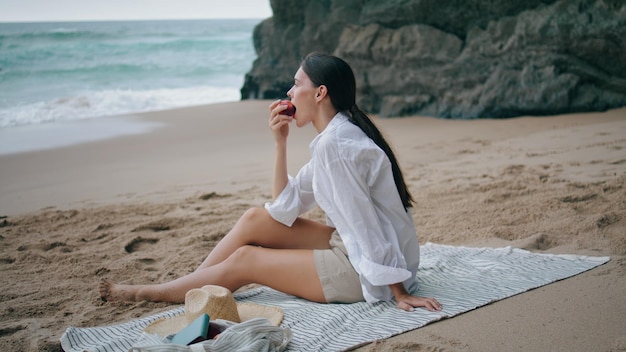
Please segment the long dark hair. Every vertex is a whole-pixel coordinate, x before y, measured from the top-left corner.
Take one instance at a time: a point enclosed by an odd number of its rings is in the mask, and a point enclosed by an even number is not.
[[[303,70],[308,76],[311,81],[317,86],[326,85],[328,94],[335,109],[342,112],[346,112],[349,117],[351,122],[357,126],[383,150],[391,162],[393,175],[395,184],[405,209],[412,206],[413,199],[406,185],[401,171],[396,158],[391,148],[378,129],[371,120],[366,113],[361,110],[356,104],[356,83],[354,74],[350,66],[343,60],[334,56],[318,53],[311,53],[303,59],[301,66]]]

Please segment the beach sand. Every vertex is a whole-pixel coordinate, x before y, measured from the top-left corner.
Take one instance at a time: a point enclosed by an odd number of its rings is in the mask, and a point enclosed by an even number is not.
[[[105,277],[118,282],[153,283],[169,280],[192,271],[248,207],[260,206],[270,198],[274,142],[266,125],[268,101],[245,101],[134,115],[120,118],[153,126],[145,132],[50,149],[0,156],[0,303],[0,345],[4,351],[60,351],[59,338],[68,326],[87,327],[119,323],[173,308],[170,304],[101,302],[97,283]],[[610,262],[590,271],[358,349],[362,351],[626,351],[626,108],[606,112],[545,117],[524,117],[501,120],[444,120],[426,117],[375,120],[394,147],[416,202],[413,212],[420,242],[473,246],[515,246],[539,252],[611,256]],[[291,128],[288,157],[291,174],[308,160],[308,143],[316,134],[310,125],[303,129]],[[322,220],[322,213],[317,209],[306,216]],[[89,134],[89,122],[84,122],[82,133]]]

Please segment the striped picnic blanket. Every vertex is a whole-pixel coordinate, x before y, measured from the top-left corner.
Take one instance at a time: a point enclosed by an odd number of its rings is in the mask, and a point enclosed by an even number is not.
[[[610,258],[573,255],[540,254],[510,247],[500,248],[476,248],[451,246],[428,243],[421,247],[420,269],[417,274],[420,285],[417,295],[435,297],[444,306],[441,312],[430,312],[424,309],[416,309],[411,313],[396,308],[394,302],[342,304],[317,304],[264,287],[235,294],[237,301],[246,301],[281,307],[284,312],[284,319],[281,326],[290,328],[294,336],[287,347],[287,351],[341,351],[418,328],[435,321],[457,315],[496,301],[563,279],[576,275],[608,262]],[[169,311],[117,325],[85,328],[69,327],[61,338],[62,347],[66,351],[128,351],[140,337],[145,326],[164,316],[172,316],[184,313],[182,306]]]

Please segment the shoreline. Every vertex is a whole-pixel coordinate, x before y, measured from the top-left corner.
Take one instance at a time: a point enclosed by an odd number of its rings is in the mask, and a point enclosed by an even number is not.
[[[270,135],[265,123],[266,108],[272,100],[250,100],[246,101],[225,102],[139,113],[38,125],[16,126],[25,133],[17,135],[6,133],[3,143],[17,142],[18,152],[0,153],[0,215],[16,215],[49,207],[63,208],[101,204],[138,198],[167,199],[166,195],[182,192],[189,195],[200,185],[212,185],[222,187],[229,191],[239,191],[251,186],[263,177],[262,187],[270,184],[273,153]],[[509,119],[454,120],[420,116],[382,119],[372,114],[374,119],[392,139],[392,145],[401,154],[412,147],[403,143],[410,140],[414,128],[438,130],[449,125],[458,125],[460,129],[448,128],[446,132],[448,138],[458,138],[459,145],[467,141],[473,130],[480,130],[487,125],[494,129],[492,139],[505,139],[538,132],[545,128],[556,129],[568,126],[579,126],[619,120],[621,115],[626,116],[626,108],[609,111],[551,116],[526,116]],[[289,166],[294,174],[308,159],[308,144],[315,134],[309,127],[291,129]],[[121,170],[119,164],[126,151],[134,153],[126,162],[136,162],[138,157],[152,169],[151,177],[138,182],[132,174],[132,167]],[[43,184],[39,178],[30,179],[33,174],[66,173],[77,190],[72,190],[69,184]],[[223,137],[211,132],[211,122],[218,128],[226,128],[223,132],[240,137],[221,142],[202,141],[203,138]],[[199,174],[181,177],[171,173],[175,159],[185,159],[182,170],[193,170]],[[181,123],[202,124],[207,130],[206,135],[199,131],[188,132]],[[421,143],[437,144],[437,134],[423,133]],[[251,144],[261,147],[259,161],[245,150]],[[56,130],[71,134],[68,140],[63,136],[41,137],[47,132]],[[206,155],[208,162],[219,160],[220,170],[202,164]],[[192,138],[194,142],[185,146],[178,142],[185,138]],[[101,186],[85,185],[87,177]],[[251,177],[247,166],[253,166],[256,179]],[[170,150],[162,142],[172,143],[177,150]],[[439,161],[426,155],[422,162]],[[48,158],[56,160],[58,165],[47,163]],[[116,178],[117,184],[108,180],[110,176]],[[230,170],[244,171],[244,176]],[[160,163],[168,164],[165,171]],[[199,177],[202,172],[208,177]],[[534,123],[545,119],[545,123]],[[206,153],[199,152],[205,147]],[[74,160],[82,160],[78,165]],[[266,131],[265,135],[256,132]]]
[[[67,147],[125,136],[147,133],[163,125],[144,121],[140,121],[131,115],[115,115],[102,117],[24,125],[0,128],[0,156],[57,149],[58,148]]]
[[[0,267],[7,284],[0,291],[0,300],[6,308],[0,311],[0,344],[15,351],[54,350],[63,331],[70,325],[84,327],[118,323],[173,308],[167,304],[100,302],[96,283],[104,276],[116,282],[146,283],[167,281],[193,270],[246,209],[270,199],[274,144],[266,123],[268,101],[242,101],[132,115],[127,118],[162,126],[147,132],[52,149],[0,156]],[[517,247],[543,253],[611,256],[608,264],[584,273],[370,345],[359,347],[358,351],[430,350],[453,351],[626,351],[626,320],[626,193],[626,107],[606,112],[493,120],[447,120],[425,117],[375,119],[396,152],[408,185],[417,200],[412,212],[420,241],[462,246]],[[309,126],[290,129],[288,161],[289,173],[295,173],[309,158],[308,146],[316,132]],[[306,216],[323,222],[323,214],[316,210]]]
[[[259,107],[270,104],[272,100],[238,100],[236,101],[220,101],[212,103],[130,113],[126,113],[68,120],[50,121],[12,126],[7,126],[0,129],[0,157],[17,154],[33,152],[39,152],[123,137],[129,135],[145,134],[164,126],[167,122],[171,122],[171,115],[194,113],[200,111],[211,110],[211,106],[237,106],[241,104],[252,104],[261,103]],[[480,121],[503,121],[521,119],[553,119],[563,115],[573,119],[576,125],[590,123],[586,119],[590,116],[601,116],[622,111],[626,114],[626,107],[604,111],[575,113],[558,115],[534,115],[500,118],[458,119],[441,118],[430,116],[410,116],[382,118],[375,114],[368,114],[385,125],[389,121],[411,119],[429,119],[441,121],[475,122]],[[512,135],[535,131],[529,126],[531,128],[512,133]],[[68,141],[61,137],[69,137]],[[58,137],[59,133],[66,134]],[[560,126],[556,124],[553,128]]]

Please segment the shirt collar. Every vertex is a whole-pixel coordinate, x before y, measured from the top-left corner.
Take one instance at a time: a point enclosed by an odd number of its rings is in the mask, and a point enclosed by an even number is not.
[[[313,149],[318,142],[321,137],[326,134],[329,133],[348,120],[350,118],[346,114],[342,112],[338,112],[331,120],[322,132],[321,132],[311,141],[310,145],[310,149]]]
[[[342,112],[338,112],[331,120],[324,130],[321,133],[335,129],[338,126],[342,123],[348,120],[349,118],[346,114]]]

